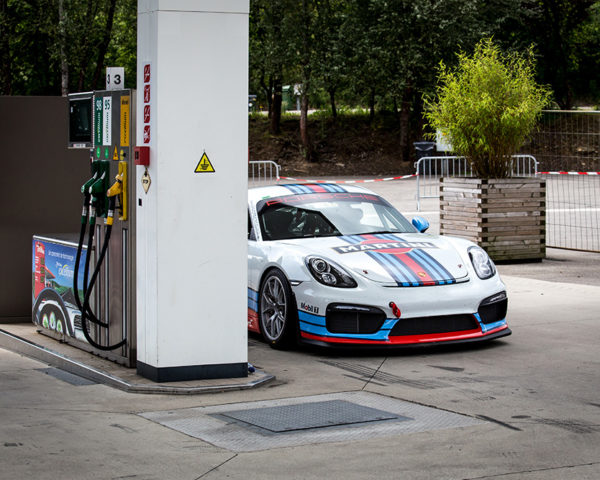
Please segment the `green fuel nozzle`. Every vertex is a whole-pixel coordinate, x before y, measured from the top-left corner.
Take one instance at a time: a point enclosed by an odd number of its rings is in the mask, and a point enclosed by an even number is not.
[[[89,190],[93,183],[96,182],[98,173],[99,172],[95,172],[93,176],[87,181],[82,185],[81,190],[82,194],[87,195],[89,195]]]
[[[94,209],[97,216],[104,216],[105,205],[106,185],[105,173],[103,173],[98,179],[89,186],[88,193],[91,197],[91,204]]]
[[[93,176],[82,185],[81,191],[84,196],[81,223],[85,224],[88,218],[88,211],[90,196],[89,190],[92,184],[96,182],[98,173],[96,171]]]

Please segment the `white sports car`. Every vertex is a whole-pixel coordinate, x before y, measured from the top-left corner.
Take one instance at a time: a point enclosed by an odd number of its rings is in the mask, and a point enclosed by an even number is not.
[[[502,337],[511,333],[506,321],[507,301],[506,289],[489,257],[483,249],[464,239],[426,234],[429,223],[419,216],[410,222],[380,196],[362,187],[320,184],[286,184],[250,189],[248,211],[248,329],[261,334],[273,347],[283,347],[297,341],[330,346],[401,346],[479,341]]]

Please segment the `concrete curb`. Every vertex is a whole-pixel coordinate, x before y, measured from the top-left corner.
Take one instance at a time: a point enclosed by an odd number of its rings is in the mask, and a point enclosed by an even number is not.
[[[131,393],[179,395],[190,395],[252,389],[274,380],[274,376],[258,370],[253,373],[253,378],[244,383],[228,383],[197,386],[181,386],[170,384],[166,385],[160,384],[147,384],[130,382],[116,376],[77,361],[43,346],[18,336],[0,328],[0,347],[48,364],[92,381],[110,386]]]

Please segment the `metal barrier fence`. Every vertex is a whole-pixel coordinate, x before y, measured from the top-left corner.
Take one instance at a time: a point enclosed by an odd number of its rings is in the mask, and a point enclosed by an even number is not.
[[[262,184],[267,184],[279,181],[280,177],[280,167],[276,162],[268,160],[261,160],[259,161],[250,161],[248,165],[248,180],[249,186],[258,186]]]
[[[551,247],[596,252],[600,252],[600,172],[539,172],[546,177],[546,246]]]
[[[417,192],[416,196],[417,210],[420,211],[420,200],[423,198],[435,198],[439,197],[439,179],[442,177],[472,177],[472,171],[471,166],[465,157],[453,156],[431,156],[421,158],[415,163],[415,167],[417,174]],[[524,154],[511,156],[511,168],[512,176],[536,176],[538,163],[532,155]]]

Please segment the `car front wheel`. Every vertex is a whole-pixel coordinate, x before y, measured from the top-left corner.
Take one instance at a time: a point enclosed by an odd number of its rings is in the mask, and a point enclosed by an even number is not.
[[[290,345],[293,340],[296,327],[294,304],[291,288],[284,274],[278,270],[272,270],[265,278],[260,289],[259,301],[260,323],[261,332],[266,341],[273,347],[278,348],[282,348]]]

